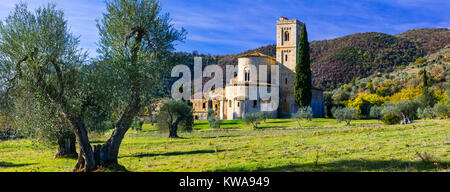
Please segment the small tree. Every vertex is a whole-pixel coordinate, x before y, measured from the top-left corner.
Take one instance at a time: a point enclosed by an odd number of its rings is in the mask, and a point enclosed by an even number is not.
[[[296,120],[299,127],[300,127],[300,122],[303,120],[311,121],[312,119],[313,112],[311,107],[300,107],[294,115],[292,115],[292,118]]]
[[[219,117],[216,115],[214,110],[213,109],[209,109],[208,112],[208,118],[207,116],[209,125],[212,128],[220,128],[221,122],[220,117]]]
[[[382,119],[380,120],[384,123],[390,125],[397,124],[401,122],[402,120],[402,118],[398,113],[391,111],[383,115]]]
[[[306,120],[311,121],[312,119],[312,108],[310,107],[300,107],[297,112],[293,116],[292,114],[292,118],[297,122],[298,127],[300,127],[300,124],[302,120]]]
[[[380,122],[381,116],[382,118],[381,112],[383,109],[383,107],[381,106],[374,106],[370,108],[370,117],[373,118],[377,119],[378,121],[379,124]]]
[[[342,121],[346,122],[346,125],[350,125],[351,121],[357,117],[357,110],[353,108],[349,108],[345,107],[346,108],[333,108],[332,111],[334,117],[336,118],[337,122],[342,122]]]
[[[190,125],[193,120],[192,108],[183,101],[169,100],[162,105],[159,112],[157,115],[158,122],[157,120],[158,127],[160,131],[169,130],[169,138],[179,138],[177,131],[180,125]]]
[[[253,125],[251,126],[255,129],[258,129],[258,125],[259,125],[262,120],[263,122],[263,114],[261,112],[257,112],[255,113],[246,113],[244,116],[244,122],[249,125]]]
[[[274,112],[272,111],[263,111],[261,112],[263,116],[263,120],[265,124],[266,122],[266,120],[272,118],[273,118],[274,114]]]

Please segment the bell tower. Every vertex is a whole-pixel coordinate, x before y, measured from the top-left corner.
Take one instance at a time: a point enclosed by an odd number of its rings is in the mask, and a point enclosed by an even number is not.
[[[276,60],[280,67],[280,107],[279,111],[281,115],[288,115],[296,112],[297,108],[295,101],[294,94],[294,89],[295,69],[297,61],[297,55],[299,39],[300,34],[303,23],[295,19],[289,19],[285,17],[281,17],[277,22],[277,35]]]

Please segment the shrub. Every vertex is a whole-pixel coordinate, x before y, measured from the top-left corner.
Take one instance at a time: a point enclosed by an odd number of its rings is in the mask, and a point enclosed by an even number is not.
[[[421,58],[417,58],[414,63],[417,67],[422,67],[427,61],[427,59],[423,57],[419,57]]]
[[[370,111],[369,111],[372,106],[379,106],[385,103],[385,98],[380,96],[376,94],[361,93],[354,99],[349,101],[348,103],[348,107],[351,108],[356,108],[358,111],[358,115],[360,115],[360,117],[365,117],[369,116]]]
[[[351,121],[357,117],[357,110],[353,108],[349,108],[345,107],[347,108],[333,108],[332,111],[334,117],[336,118],[337,122],[342,122],[342,121],[346,122],[346,125],[350,125]]]
[[[398,124],[402,121],[402,117],[397,113],[393,112],[389,112],[383,116],[381,120],[384,123],[388,125]]]
[[[257,113],[246,113],[244,116],[244,122],[249,125],[253,125],[251,126],[255,129],[258,129],[258,124],[259,126],[260,122],[264,120],[264,116],[263,113],[259,112],[255,112]]]
[[[423,119],[431,119],[435,117],[433,113],[433,109],[430,107],[424,107],[426,108],[421,109],[423,108],[418,108],[417,110],[417,114],[418,118]]]
[[[216,116],[215,111],[213,109],[209,109],[208,112],[208,117],[207,115],[209,126],[212,128],[220,128],[221,122],[220,117]]]
[[[436,103],[432,109],[432,113],[433,113],[435,117],[438,117],[442,119],[447,119],[447,118],[450,114],[450,106],[448,105],[443,105],[438,103],[437,105]]]

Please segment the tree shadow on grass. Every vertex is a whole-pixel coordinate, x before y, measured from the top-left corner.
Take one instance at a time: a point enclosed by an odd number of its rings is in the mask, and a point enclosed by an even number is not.
[[[448,169],[450,168],[450,162],[433,162],[427,163],[420,161],[410,161],[388,160],[345,160],[343,161],[339,161],[332,163],[322,163],[292,164],[281,166],[276,167],[266,168],[261,167],[256,169],[251,169],[243,167],[232,167],[224,169],[220,169],[214,170],[221,172],[239,172],[243,171],[266,172],[349,172],[372,171],[394,172],[415,171],[436,171]]]
[[[93,145],[99,144],[103,144],[107,141],[95,140],[94,141],[90,141],[90,144]]]
[[[121,156],[121,158],[128,157],[142,158],[146,157],[163,156],[169,156],[186,155],[203,154],[213,153],[217,153],[216,152],[215,150],[196,150],[192,151],[175,152],[159,153],[146,153],[133,155]],[[222,152],[226,150],[217,150],[217,152],[218,152]],[[229,149],[228,151],[230,151]]]
[[[7,168],[18,167],[22,167],[37,164],[35,163],[25,163],[17,164],[9,162],[0,162],[0,168]]]

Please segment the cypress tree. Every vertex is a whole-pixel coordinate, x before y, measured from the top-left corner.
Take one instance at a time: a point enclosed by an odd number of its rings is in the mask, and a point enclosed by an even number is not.
[[[432,107],[434,106],[436,102],[436,98],[434,97],[434,93],[433,91],[429,89],[430,85],[430,82],[426,69],[424,69],[420,71],[421,78],[423,82],[422,92],[422,96],[419,101],[421,102],[421,107],[425,108],[426,107]]]
[[[304,23],[302,29],[299,40],[297,61],[295,70],[296,74],[295,73],[294,88],[294,94],[297,104],[303,107],[309,106],[312,98],[312,90],[311,73],[310,62],[309,45],[306,27]]]

